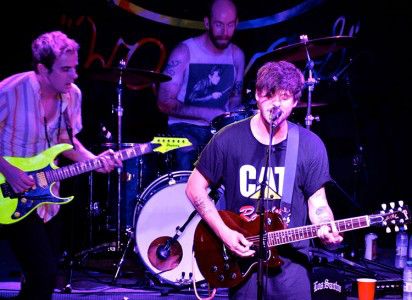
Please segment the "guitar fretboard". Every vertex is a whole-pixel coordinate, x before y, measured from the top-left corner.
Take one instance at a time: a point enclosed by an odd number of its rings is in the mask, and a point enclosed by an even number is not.
[[[54,170],[46,171],[45,174],[48,184],[75,176],[84,173],[103,167],[103,163],[101,158],[97,157],[86,161],[80,162]],[[123,161],[129,159],[151,152],[154,146],[150,143],[143,143],[132,147],[120,150],[114,153],[113,156],[118,158]]]
[[[317,232],[324,224],[319,224],[315,225],[310,225],[299,227],[276,231],[270,232],[267,233],[267,245],[271,247],[279,245],[317,237]],[[339,232],[351,231],[356,229],[365,228],[370,226],[370,220],[369,216],[360,216],[360,217],[344,219],[340,220],[334,222]],[[326,223],[327,226],[331,227],[331,223]]]

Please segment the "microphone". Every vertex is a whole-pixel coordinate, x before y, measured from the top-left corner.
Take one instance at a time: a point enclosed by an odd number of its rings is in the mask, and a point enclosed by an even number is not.
[[[159,246],[156,250],[156,254],[159,259],[163,260],[167,259],[170,255],[170,249],[172,241],[173,240],[169,238],[164,245],[159,245]]]
[[[276,122],[278,118],[282,115],[282,110],[277,106],[273,106],[271,110],[270,111],[270,117],[271,125],[274,126],[274,127],[278,125]]]

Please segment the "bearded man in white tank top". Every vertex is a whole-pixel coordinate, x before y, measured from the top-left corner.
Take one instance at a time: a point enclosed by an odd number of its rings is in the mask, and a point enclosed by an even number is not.
[[[210,128],[211,121],[216,117],[226,112],[237,110],[241,105],[241,94],[243,82],[244,64],[244,54],[242,50],[231,42],[238,23],[237,10],[233,2],[229,0],[215,0],[210,4],[208,15],[204,17],[204,25],[206,30],[202,35],[190,38],[182,42],[172,51],[165,69],[164,73],[172,77],[171,81],[160,83],[157,104],[160,111],[168,115],[168,133],[174,136],[187,137],[194,146],[175,150],[175,158],[173,166],[176,170],[193,170],[193,164],[197,158],[200,151],[212,136]]]

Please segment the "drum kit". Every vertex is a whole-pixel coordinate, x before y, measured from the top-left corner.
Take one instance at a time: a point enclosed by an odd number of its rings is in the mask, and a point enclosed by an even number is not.
[[[117,192],[117,233],[116,250],[124,252],[117,266],[113,281],[116,281],[127,250],[134,243],[134,250],[140,257],[145,267],[162,283],[181,288],[204,280],[192,255],[192,251],[194,232],[200,219],[185,194],[185,187],[191,171],[177,171],[160,174],[155,166],[157,173],[150,175],[150,179],[144,178],[147,174],[145,167],[151,169],[144,160],[138,157],[136,161],[131,162],[131,166],[140,166],[130,174],[139,178],[138,182],[133,181],[131,186],[123,186],[122,171],[118,169]],[[263,63],[273,60],[285,60],[293,62],[306,61],[306,65],[309,69],[309,75],[307,79],[308,97],[307,102],[298,103],[297,108],[303,108],[307,110],[305,121],[306,126],[310,128],[311,122],[316,118],[311,115],[311,107],[325,106],[328,104],[312,102],[311,96],[316,80],[312,75],[314,65],[312,59],[320,57],[351,45],[353,38],[348,36],[338,36],[309,40],[306,36],[302,36],[299,43],[276,49],[258,58],[255,63],[256,67],[260,67]],[[128,68],[122,60],[118,68],[106,69],[93,75],[93,79],[112,82],[118,84],[117,106],[116,110],[118,119],[117,143],[103,145],[103,146],[118,149],[130,146],[122,142],[122,89],[125,84],[146,84],[163,82],[171,79],[169,76],[151,71]],[[210,124],[211,133],[215,133],[228,124],[253,116],[257,112],[256,108],[248,104],[247,109],[225,113],[214,118]],[[127,243],[122,243],[123,230],[128,230],[128,238]],[[130,172],[130,166],[125,168]],[[126,202],[124,198],[132,199]]]

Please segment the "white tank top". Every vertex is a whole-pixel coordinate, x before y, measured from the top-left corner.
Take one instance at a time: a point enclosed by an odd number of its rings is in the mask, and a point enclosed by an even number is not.
[[[191,38],[182,42],[188,47],[190,57],[188,66],[184,73],[183,84],[181,89],[178,94],[177,99],[189,105],[203,107],[220,108],[223,110],[227,110],[228,101],[235,83],[236,71],[234,64],[233,53],[234,51],[232,43],[220,54],[211,53],[198,42],[199,38]],[[198,125],[208,125],[203,121],[169,116],[168,124],[171,124],[183,122]]]

